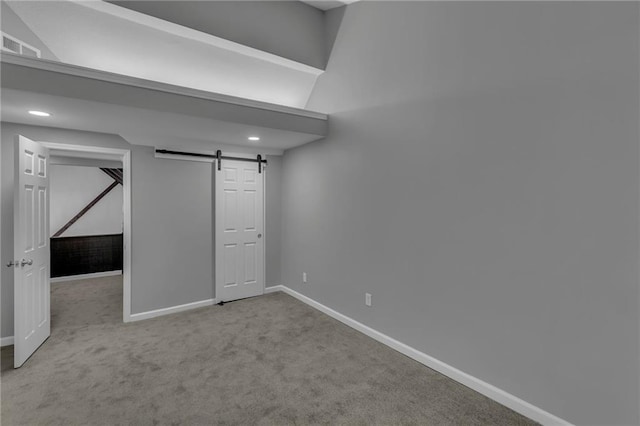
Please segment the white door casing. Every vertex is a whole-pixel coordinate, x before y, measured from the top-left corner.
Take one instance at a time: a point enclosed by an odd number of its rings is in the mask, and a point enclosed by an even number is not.
[[[22,136],[17,136],[15,146],[14,227],[14,318],[14,368],[20,367],[50,335],[50,279],[49,222],[49,157],[47,148]]]
[[[219,171],[214,167],[215,179],[215,278],[216,300],[225,302],[264,294],[264,168],[260,174],[258,163],[223,159]]]
[[[109,148],[96,146],[92,146],[78,145],[39,141],[41,145],[47,148],[52,152],[63,154],[70,154],[75,157],[91,159],[107,159],[115,161],[121,161],[123,169],[123,201],[124,221],[123,232],[124,236],[123,247],[123,321],[128,322],[132,320],[131,313],[131,282],[132,246],[131,223],[132,219],[131,210],[131,151],[126,149]]]

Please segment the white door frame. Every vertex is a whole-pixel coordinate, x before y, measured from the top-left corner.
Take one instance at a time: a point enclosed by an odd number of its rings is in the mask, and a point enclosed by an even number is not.
[[[123,169],[123,240],[124,244],[123,251],[123,322],[131,322],[131,209],[131,151],[126,149],[120,149],[91,146],[87,146],[37,141],[41,144],[51,150],[62,151],[73,153],[80,158],[103,159],[105,155],[116,157],[122,161]]]

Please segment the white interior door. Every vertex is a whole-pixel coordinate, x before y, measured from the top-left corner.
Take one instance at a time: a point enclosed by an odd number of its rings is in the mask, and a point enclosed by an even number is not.
[[[13,261],[14,275],[14,368],[20,367],[50,335],[50,291],[49,210],[49,162],[48,151],[44,146],[18,135],[15,146],[14,229],[14,257]]]
[[[259,174],[258,163],[228,160],[222,160],[221,170],[214,169],[216,186],[215,204],[216,274],[216,300],[224,302],[264,294],[264,237],[264,202],[264,171]]]

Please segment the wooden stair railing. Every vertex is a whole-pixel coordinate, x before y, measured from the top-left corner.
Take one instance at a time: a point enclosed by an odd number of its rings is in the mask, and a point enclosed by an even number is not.
[[[123,184],[123,180],[122,169],[118,169],[100,168],[104,173],[108,175],[114,180],[111,184],[89,203],[77,214],[55,233],[52,237],[58,237],[63,234],[66,230],[79,220],[83,216],[94,206],[112,190],[117,186]]]

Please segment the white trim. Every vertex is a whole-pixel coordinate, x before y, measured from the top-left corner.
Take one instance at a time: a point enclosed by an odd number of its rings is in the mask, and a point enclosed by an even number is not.
[[[127,149],[107,148],[95,146],[76,145],[38,141],[44,146],[52,150],[86,154],[85,158],[101,158],[105,155],[113,156],[121,159],[123,168],[123,234],[123,321],[128,323],[131,319],[131,249],[132,245],[131,224],[132,219],[131,206],[131,151]]]
[[[132,213],[131,188],[132,184],[131,177],[131,153],[128,149],[122,157],[123,169],[123,215],[124,219],[123,224],[123,321],[126,322],[130,321],[131,313],[131,283],[132,245]]]
[[[102,1],[71,0],[73,3],[141,25],[157,30],[203,43],[237,53],[254,58],[266,61],[295,70],[305,72],[317,76],[322,74],[324,70],[270,53],[184,26],[122,7]]]
[[[23,48],[24,47],[33,51],[36,52],[36,57],[39,58],[41,57],[41,50],[23,41],[18,39],[15,37],[10,35],[3,31],[0,33],[3,38],[8,38],[16,43],[20,46],[20,50],[19,54],[24,55]],[[13,51],[4,47],[4,39],[1,46],[1,50],[15,54],[18,54],[18,52]]]
[[[217,102],[283,113],[327,121],[329,115],[313,111],[232,96],[170,84],[123,75],[65,63],[36,58],[27,57],[9,52],[2,52],[0,62],[73,76],[82,77],[94,80],[107,82],[185,96]],[[101,3],[88,1],[84,3]]]
[[[265,287],[264,290],[264,294],[268,294],[278,292],[284,292],[284,286],[280,285],[276,285],[274,286]]]
[[[130,321],[137,321],[144,320],[166,315],[185,311],[214,305],[218,302],[215,298],[213,299],[208,299],[204,300],[171,307],[163,308],[145,312],[133,314],[130,317]]]
[[[111,276],[122,275],[122,270],[116,270],[112,271],[109,271],[93,273],[83,274],[68,276],[50,278],[50,282],[53,283],[69,281],[73,281],[105,277]]]
[[[366,335],[409,357],[426,366],[433,369],[470,388],[515,411],[527,417],[544,425],[555,425],[570,426],[572,424],[511,394],[426,354],[417,350],[359,322],[285,286],[280,285],[267,288],[269,293],[282,291],[310,306],[320,311]]]
[[[9,346],[14,344],[14,336],[7,336],[9,337],[4,337],[0,338],[0,347]]]
[[[263,203],[262,210],[262,231],[263,237],[262,258],[262,294],[265,294],[266,284],[266,280],[267,246],[267,235],[266,228],[267,230],[266,211],[266,202],[267,198],[266,187],[267,175],[266,171],[267,167],[267,163],[262,165],[263,180],[262,185],[262,197]],[[264,157],[266,160],[266,155]]]
[[[120,159],[130,151],[126,149],[106,148],[105,147],[93,146],[77,145],[60,143],[41,141],[38,142],[50,150],[57,150],[88,154],[84,156],[77,156],[80,157],[101,159],[105,158],[101,155],[112,155]],[[90,154],[98,154],[95,157]]]

